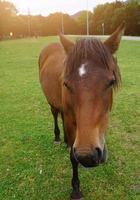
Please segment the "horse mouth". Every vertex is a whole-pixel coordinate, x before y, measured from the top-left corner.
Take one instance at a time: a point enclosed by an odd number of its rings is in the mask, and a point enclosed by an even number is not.
[[[89,170],[100,165],[101,164],[98,164],[86,165],[79,162],[80,166],[84,169]]]

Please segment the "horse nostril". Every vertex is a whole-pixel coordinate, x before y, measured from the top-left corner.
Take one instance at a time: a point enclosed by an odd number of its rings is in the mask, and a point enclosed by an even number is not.
[[[95,148],[95,149],[97,153],[98,160],[100,161],[102,158],[102,150],[98,147]]]

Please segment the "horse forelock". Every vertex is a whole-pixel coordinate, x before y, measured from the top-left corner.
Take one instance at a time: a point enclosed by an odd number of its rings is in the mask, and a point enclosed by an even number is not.
[[[116,79],[116,83],[113,87],[118,86],[121,79],[120,75],[119,68],[116,61],[109,51],[105,44],[100,41],[101,40],[90,38],[83,38],[85,39],[81,39],[77,40],[74,46],[70,52],[69,53],[65,65],[66,63],[66,75],[67,77],[77,71],[75,70],[85,62],[90,61],[88,62],[98,63],[98,67],[103,67],[109,70],[112,70]],[[94,65],[93,66],[94,68]]]

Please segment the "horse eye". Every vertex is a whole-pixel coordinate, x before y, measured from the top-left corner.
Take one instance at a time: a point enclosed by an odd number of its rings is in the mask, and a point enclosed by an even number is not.
[[[67,82],[64,82],[63,84],[72,94],[73,92],[73,91],[71,87],[69,86]]]
[[[70,90],[70,89],[69,85],[65,82],[63,84],[66,88]]]
[[[109,87],[113,86],[116,82],[115,78],[114,80],[113,78],[109,83]]]
[[[62,84],[67,88],[69,88],[67,83],[65,82]]]

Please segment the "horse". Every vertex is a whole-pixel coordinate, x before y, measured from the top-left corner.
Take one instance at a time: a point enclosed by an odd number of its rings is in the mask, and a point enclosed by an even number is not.
[[[114,58],[114,53],[118,50],[122,35],[123,35],[125,27],[125,23],[123,22],[108,39],[103,42],[98,39],[90,37],[81,38],[74,42],[70,40],[62,34],[59,35],[60,39],[60,43],[52,43],[43,49],[39,57],[39,77],[42,89],[50,106],[54,120],[54,133],[55,137],[54,142],[56,143],[60,142],[60,132],[57,120],[59,114],[61,114],[64,130],[64,140],[70,149],[70,158],[73,170],[71,199],[82,199],[83,195],[80,189],[80,182],[78,176],[78,164],[81,164],[83,167],[88,168],[99,166],[101,164],[106,162],[107,158],[107,147],[105,141],[105,134],[109,121],[109,116],[112,106],[114,89],[119,87],[121,80],[120,70],[115,57]]]

